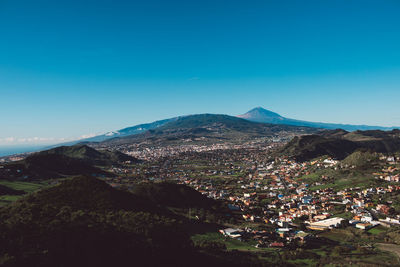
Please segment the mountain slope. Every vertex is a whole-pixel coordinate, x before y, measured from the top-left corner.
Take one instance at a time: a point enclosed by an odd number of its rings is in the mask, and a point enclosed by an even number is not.
[[[103,150],[99,151],[86,145],[75,145],[73,146],[62,146],[54,148],[49,150],[43,151],[36,153],[36,155],[61,155],[76,159],[82,160],[84,162],[93,165],[103,166],[107,166],[115,164],[119,164],[127,161],[134,162],[138,162],[139,160],[135,158],[120,152],[116,151],[111,151]]]
[[[314,127],[318,128],[331,129],[343,129],[348,131],[363,130],[391,130],[399,127],[386,127],[376,126],[360,125],[338,124],[331,123],[313,122],[292,119],[283,117],[278,114],[265,109],[261,107],[257,107],[242,115],[237,116],[251,121],[266,123],[281,124],[299,126]]]
[[[58,154],[41,154],[37,153],[29,156],[23,160],[4,164],[2,169],[0,167],[0,179],[13,180],[43,180],[78,175],[114,176],[113,175],[89,164],[79,159],[73,158]]]
[[[375,130],[371,131],[362,131],[348,132],[341,130],[328,131],[330,130],[312,135],[306,135],[294,138],[283,148],[279,152],[279,153],[296,159],[300,161],[308,160],[325,155],[342,160],[357,150],[361,150],[366,151],[382,153],[391,153],[400,152],[400,130],[384,131]]]
[[[120,138],[116,138],[104,141],[100,145],[108,146],[117,145],[122,145],[140,142],[148,142],[153,145],[167,144],[172,143],[182,144],[182,142],[209,143],[213,143],[222,141],[241,142],[255,138],[264,137],[270,137],[285,132],[303,134],[316,132],[319,130],[314,128],[293,126],[261,123],[253,122],[243,119],[227,115],[211,114],[200,114],[181,117],[167,123],[156,129],[150,130],[144,133]]]
[[[305,135],[307,136],[295,137],[279,152],[282,154],[294,158],[299,161],[305,161],[310,160],[314,158],[326,155],[336,159],[342,159],[354,152],[354,151],[360,147],[355,143],[351,141],[339,139],[332,138],[328,138],[318,135]]]
[[[100,135],[88,138],[78,140],[60,144],[58,145],[69,146],[81,143],[96,142],[101,142],[109,139],[128,136],[138,134],[145,132],[149,130],[155,129],[171,121],[178,119],[177,117],[173,118],[161,120],[160,120],[149,123],[141,124],[130,127],[124,128],[119,130],[113,131]]]
[[[131,193],[113,188],[102,181],[92,177],[81,176],[66,180],[55,186],[37,192],[21,199],[6,207],[0,208],[0,256],[1,266],[66,266],[128,266],[173,266],[249,266],[249,261],[244,257],[212,247],[215,255],[201,251],[194,247],[189,235],[190,231],[204,231],[204,226],[200,222],[186,219],[178,209],[169,210],[163,201],[164,197],[175,193],[186,198],[185,207],[204,207],[215,201],[208,199],[184,185],[158,184],[143,184],[137,192]],[[169,203],[175,207],[181,207],[180,203]],[[156,197],[152,196],[155,191]]]
[[[264,123],[296,126],[329,129],[343,129],[348,131],[363,130],[391,130],[397,127],[386,127],[362,125],[354,125],[340,124],[304,121],[286,118],[278,114],[260,107],[257,107],[242,115],[237,116],[237,117],[255,122]],[[156,130],[162,128],[171,122],[178,121],[186,117],[197,116],[195,115],[191,115],[187,116],[184,116],[155,121],[151,123],[147,123],[125,128],[100,135],[88,138],[78,140],[57,145],[71,146],[80,143],[101,142],[116,138],[121,138],[134,135],[142,134],[150,130]],[[49,148],[55,147],[53,146]]]
[[[161,212],[153,203],[133,194],[115,189],[94,177],[78,177],[71,180],[64,181],[59,185],[43,190],[23,198],[11,205],[0,209],[0,255],[2,266],[125,266],[127,262],[134,263],[139,266],[160,266],[167,265],[174,266],[185,265],[181,254],[188,254],[192,252],[190,239],[182,230],[179,222],[173,217],[169,216],[167,212]]]
[[[97,211],[120,210],[143,211],[149,211],[153,212],[158,210],[154,204],[143,197],[132,194],[128,192],[115,189],[104,182],[92,176],[80,176],[62,181],[59,185],[43,189],[35,193],[28,195],[24,200],[30,203],[35,203],[40,206],[46,205],[50,201],[56,206],[62,207],[67,206],[77,210],[88,210],[88,209]]]
[[[216,205],[216,201],[212,199],[208,198],[192,188],[184,185],[169,183],[153,183],[151,184],[140,184],[136,186],[133,190],[132,194],[148,199],[153,203],[159,205],[162,203],[163,206],[185,208],[193,207],[209,209],[214,205]]]

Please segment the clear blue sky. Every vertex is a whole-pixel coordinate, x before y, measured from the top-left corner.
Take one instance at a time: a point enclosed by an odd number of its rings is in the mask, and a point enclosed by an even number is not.
[[[222,113],[234,115],[243,113],[256,106],[261,106],[291,118],[315,121],[392,126],[400,124],[400,1],[396,0],[266,1],[205,0],[197,1],[100,1],[80,1],[68,0],[36,1],[0,0],[0,145],[15,144],[17,139],[27,142],[40,139],[44,142],[55,142],[63,138],[76,138],[83,135],[101,133],[137,124],[180,115],[199,113]]]

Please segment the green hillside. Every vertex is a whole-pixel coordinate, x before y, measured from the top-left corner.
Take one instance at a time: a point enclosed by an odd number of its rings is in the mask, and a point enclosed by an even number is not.
[[[127,161],[134,162],[139,162],[136,158],[132,157],[120,152],[116,151],[109,151],[105,150],[99,151],[86,145],[76,145],[72,146],[62,146],[54,148],[49,150],[38,152],[37,155],[61,155],[76,159],[82,160],[86,163],[93,165],[103,166],[107,166],[115,164],[119,164]]]
[[[190,207],[192,202],[198,206],[206,206],[211,202],[195,194],[184,186],[160,185],[143,185],[133,193],[115,189],[95,178],[84,176],[66,180],[58,185],[44,189],[21,199],[12,204],[0,209],[0,265],[7,266],[128,266],[161,266],[246,266],[250,263],[258,263],[258,259],[244,253],[232,253],[225,251],[223,247],[217,247],[212,243],[202,245],[201,249],[193,245],[190,234],[202,232],[203,227],[200,222],[195,222],[172,212],[162,203],[164,195],[173,194],[178,190],[182,195],[187,197],[185,207]],[[153,198],[147,199],[152,192],[157,192]],[[179,206],[175,201],[166,205]],[[268,266],[268,261],[264,265],[258,264],[253,266]]]
[[[300,161],[304,161],[326,155],[336,159],[342,160],[357,150],[381,153],[394,153],[400,151],[400,131],[398,130],[387,131],[387,132],[378,130],[349,132],[341,130],[334,130],[330,131],[325,131],[318,134],[308,135],[293,138],[286,146],[278,152],[282,155],[286,155],[294,158]]]
[[[271,124],[252,122],[247,120],[227,115],[209,114],[200,114],[181,117],[165,124],[158,128],[150,130],[144,133],[108,140],[96,145],[102,147],[106,147],[116,145],[124,145],[134,143],[140,143],[146,141],[159,145],[168,145],[172,143],[180,143],[184,140],[190,140],[199,143],[213,143],[221,141],[240,142],[251,140],[255,138],[268,137],[272,137],[280,133],[314,133],[319,130],[315,128]]]
[[[7,163],[0,169],[0,179],[7,180],[22,180],[26,181],[41,180],[45,180],[55,178],[66,177],[76,175],[87,175],[108,176],[112,176],[112,175],[79,159],[68,157],[64,155],[54,154],[37,153],[29,156],[23,160],[17,162]]]

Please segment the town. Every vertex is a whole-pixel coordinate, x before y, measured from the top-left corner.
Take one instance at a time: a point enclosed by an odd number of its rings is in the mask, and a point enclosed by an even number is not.
[[[378,234],[400,226],[399,183],[400,163],[398,155],[387,156],[379,154],[375,155],[376,161],[373,169],[360,170],[347,159],[339,161],[326,156],[309,161],[298,162],[285,156],[277,156],[274,152],[287,141],[277,139],[269,142],[258,142],[243,145],[221,144],[197,146],[180,145],[167,147],[149,148],[139,151],[134,150],[125,152],[147,160],[140,164],[113,167],[110,171],[118,174],[118,178],[105,178],[113,187],[134,188],[136,184],[146,182],[173,182],[190,186],[208,197],[225,203],[231,212],[226,217],[217,220],[222,227],[215,233],[228,242],[240,242],[235,244],[240,247],[241,242],[245,248],[251,246],[262,251],[269,248],[306,248],[326,244],[327,237],[340,238],[344,231],[353,232],[368,237],[351,249],[363,249],[371,252]],[[191,211],[191,217],[196,220],[207,220],[201,211]]]

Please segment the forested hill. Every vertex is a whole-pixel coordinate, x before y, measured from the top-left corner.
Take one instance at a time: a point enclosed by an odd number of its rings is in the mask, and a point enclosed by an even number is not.
[[[193,246],[188,230],[192,231],[201,225],[169,210],[167,206],[182,207],[204,207],[209,209],[218,203],[183,185],[160,184],[156,185],[148,184],[141,185],[134,193],[114,189],[102,181],[90,176],[82,176],[60,182],[60,184],[34,193],[0,209],[0,262],[2,266],[97,266],[130,266],[195,266],[242,266],[247,260],[236,255],[221,258],[214,255],[204,254]],[[163,204],[166,195],[172,196],[171,202]],[[214,248],[212,253],[228,253],[223,251],[219,252]],[[185,197],[183,206],[180,202]]]

